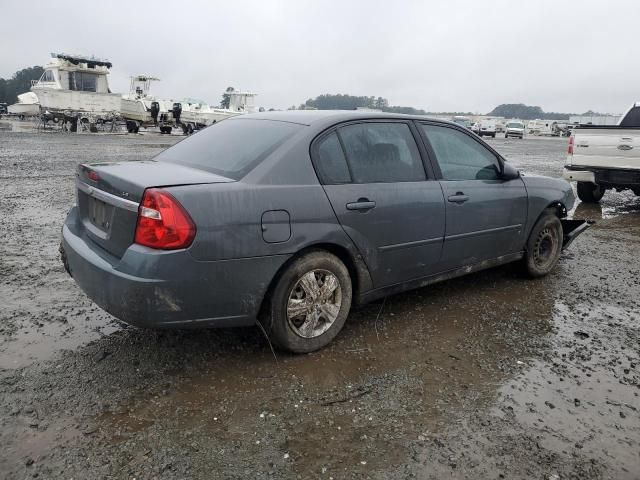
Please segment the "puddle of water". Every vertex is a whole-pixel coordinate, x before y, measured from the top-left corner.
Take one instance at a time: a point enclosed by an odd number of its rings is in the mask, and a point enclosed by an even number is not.
[[[73,323],[47,323],[38,328],[29,327],[19,329],[12,339],[0,346],[0,369],[13,369],[22,367],[38,361],[49,359],[55,354],[63,350],[73,350],[92,341],[120,330],[119,326],[111,322],[105,325],[105,321],[99,318],[84,322],[80,325]]]
[[[578,202],[572,211],[569,212],[569,217],[579,219],[596,220],[613,218],[621,215],[634,214],[640,213],[640,200],[632,194],[625,192],[620,194],[611,194],[611,197],[603,199],[601,203],[589,204],[591,203]]]
[[[50,424],[30,417],[25,416],[20,418],[22,428],[13,432],[12,443],[3,445],[3,455],[0,455],[0,471],[11,471],[2,464],[10,464],[9,459],[15,460],[20,459],[23,463],[28,457],[34,460],[42,458],[54,448],[66,445],[81,438],[82,434],[70,418],[57,418],[52,420]],[[26,428],[29,424],[39,425]],[[47,427],[42,427],[44,422]]]
[[[519,422],[539,432],[541,445],[551,451],[575,450],[591,458],[599,458],[603,454],[611,460],[610,473],[614,478],[622,478],[633,472],[640,472],[640,461],[637,448],[640,431],[637,421],[640,409],[638,386],[640,375],[633,365],[640,365],[640,352],[630,349],[611,349],[612,345],[624,345],[623,336],[629,334],[622,326],[638,324],[638,312],[612,305],[603,304],[595,308],[572,307],[557,301],[554,314],[557,330],[555,337],[557,354],[550,360],[535,362],[519,376],[500,388],[500,400],[492,412],[498,416],[505,416],[504,405],[508,406],[507,414],[514,414]]]
[[[48,287],[32,288],[17,288],[4,284],[0,284],[0,296],[4,300],[0,313],[0,321],[4,322],[0,344],[0,369],[11,369],[20,368],[38,361],[50,359],[62,350],[75,349],[92,341],[120,330],[122,326],[110,316],[91,303],[75,286],[69,284],[70,280],[61,275],[44,275]],[[67,284],[72,288],[64,288]]]

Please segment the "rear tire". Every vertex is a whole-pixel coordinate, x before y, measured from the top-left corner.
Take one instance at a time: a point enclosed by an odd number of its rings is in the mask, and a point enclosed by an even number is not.
[[[563,230],[562,225],[559,219],[552,210],[546,210],[536,223],[533,228],[527,242],[524,262],[526,271],[529,276],[536,278],[547,275],[556,265],[561,254],[563,239]]]
[[[266,318],[263,323],[271,340],[279,347],[294,353],[308,353],[322,348],[331,342],[343,327],[350,310],[352,299],[352,285],[348,270],[344,264],[335,256],[325,251],[312,251],[293,261],[280,276],[271,294],[266,312],[270,318]]]
[[[598,203],[602,198],[606,190],[606,189],[600,186],[590,182],[577,182],[577,193],[579,198],[582,202],[589,203]]]

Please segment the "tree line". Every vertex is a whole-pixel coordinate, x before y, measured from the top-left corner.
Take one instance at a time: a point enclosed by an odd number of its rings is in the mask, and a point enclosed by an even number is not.
[[[519,104],[502,104],[498,106],[486,115],[508,118],[516,118],[524,120],[544,119],[567,120],[571,116],[576,114],[571,113],[545,112],[538,106],[528,106],[521,103]]]
[[[354,110],[357,108],[366,108],[377,109],[386,112],[412,114],[426,114],[424,110],[411,107],[389,105],[389,101],[385,98],[372,96],[356,96],[345,94],[322,94],[315,98],[311,98],[297,108],[301,110],[306,109],[331,110]],[[296,109],[294,106],[289,109]]]
[[[9,79],[0,78],[0,103],[12,104],[17,102],[17,97],[18,95],[29,91],[31,87],[31,81],[40,79],[44,70],[41,66],[35,66],[23,69],[18,71]]]

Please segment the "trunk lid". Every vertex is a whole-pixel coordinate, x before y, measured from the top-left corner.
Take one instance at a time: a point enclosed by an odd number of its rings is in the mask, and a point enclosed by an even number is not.
[[[234,180],[212,173],[172,163],[149,161],[134,161],[99,164],[82,164],[78,166],[76,182],[77,190],[77,200],[81,221],[88,237],[109,253],[119,258],[134,241],[138,207],[146,188],[209,183],[226,183]]]

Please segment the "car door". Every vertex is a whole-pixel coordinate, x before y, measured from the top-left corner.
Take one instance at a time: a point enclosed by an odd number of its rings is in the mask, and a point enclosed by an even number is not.
[[[368,121],[339,126],[316,140],[312,149],[316,170],[340,224],[355,244],[366,262],[376,288],[390,285],[427,275],[436,270],[440,259],[445,227],[445,209],[442,191],[437,181],[428,179],[415,136],[420,134],[407,122],[381,121]]]
[[[420,123],[420,130],[434,159],[433,166],[439,176],[446,206],[446,228],[442,256],[442,268],[452,269],[473,264],[520,251],[524,244],[524,228],[527,212],[527,193],[522,179],[502,180],[500,176],[501,161],[496,154],[471,135],[457,128],[433,123]]]

